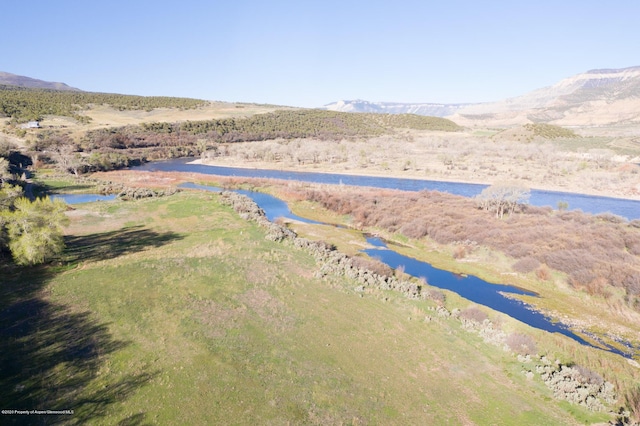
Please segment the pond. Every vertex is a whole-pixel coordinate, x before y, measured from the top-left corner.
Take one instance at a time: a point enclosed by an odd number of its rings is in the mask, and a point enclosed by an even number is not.
[[[66,204],[77,204],[93,202],[98,201],[107,201],[115,199],[116,195],[85,194],[84,194],[53,194],[48,197],[55,199],[59,199],[63,200]]]

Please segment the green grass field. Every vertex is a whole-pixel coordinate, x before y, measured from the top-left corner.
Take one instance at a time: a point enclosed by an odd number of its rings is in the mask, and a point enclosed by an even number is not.
[[[355,282],[345,278],[317,279],[312,275],[319,267],[310,255],[287,244],[266,241],[264,231],[219,203],[216,194],[180,193],[169,197],[131,202],[118,201],[78,205],[70,214],[66,253],[54,265],[26,269],[4,266],[0,271],[0,377],[2,409],[74,409],[74,415],[37,419],[75,424],[450,424],[575,424],[607,421],[607,414],[590,414],[581,408],[557,401],[539,379],[528,380],[516,358],[463,329],[456,319],[437,318],[427,301],[410,301],[392,292],[363,294],[354,292]],[[21,416],[3,416],[2,424],[25,422]]]

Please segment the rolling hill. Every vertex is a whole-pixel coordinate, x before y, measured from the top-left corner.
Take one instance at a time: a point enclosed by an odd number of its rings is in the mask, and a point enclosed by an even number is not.
[[[81,91],[81,90],[60,82],[51,82],[5,72],[0,71],[0,85],[6,85],[23,87],[28,88],[45,89],[67,91]]]
[[[640,123],[640,66],[620,69],[600,69],[588,71],[562,80],[554,85],[536,90],[520,96],[490,103],[468,104],[425,104],[357,101],[340,101],[325,106],[326,109],[341,111],[360,112],[412,113],[423,115],[431,115],[449,118],[461,125],[471,126],[478,125],[500,125],[507,126],[531,123],[546,123],[569,126],[591,126],[617,124],[633,124]]]

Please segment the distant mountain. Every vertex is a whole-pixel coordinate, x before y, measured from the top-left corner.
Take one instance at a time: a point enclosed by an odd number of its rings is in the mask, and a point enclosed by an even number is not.
[[[492,103],[478,104],[459,109],[452,118],[459,123],[471,124],[475,122],[491,121],[506,124],[520,124],[528,122],[540,122],[564,125],[599,125],[621,123],[640,123],[640,66],[621,69],[607,69],[593,70],[564,79],[554,85],[536,90],[518,97]]]
[[[377,113],[400,114],[406,113],[419,115],[441,117],[450,116],[460,109],[475,104],[448,104],[426,103],[407,103],[385,102],[371,102],[363,100],[342,100],[337,102],[325,105],[324,109],[343,112],[358,112]]]
[[[324,108],[340,111],[395,113],[409,113],[447,117],[459,124],[468,126],[479,125],[520,125],[528,123],[546,123],[571,126],[616,124],[625,123],[640,123],[640,66],[621,69],[605,69],[593,70],[564,79],[554,85],[536,90],[520,96],[490,103],[464,104],[431,104],[399,103],[356,101],[341,101],[330,104]]]
[[[51,82],[41,80],[0,71],[0,85],[8,85],[31,88],[46,89],[66,91],[80,91],[82,90],[69,86],[65,83]]]

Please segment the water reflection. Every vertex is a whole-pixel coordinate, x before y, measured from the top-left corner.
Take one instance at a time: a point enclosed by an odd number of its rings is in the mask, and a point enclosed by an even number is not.
[[[53,194],[49,196],[52,199],[60,199],[68,204],[77,204],[93,202],[98,201],[107,201],[115,199],[117,195],[110,195],[88,194]]]

